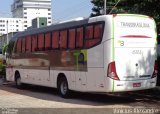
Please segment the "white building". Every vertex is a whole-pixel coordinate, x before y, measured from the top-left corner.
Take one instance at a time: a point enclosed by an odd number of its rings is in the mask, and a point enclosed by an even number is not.
[[[46,17],[47,19],[47,25],[51,25],[52,21],[51,6],[51,0],[14,0],[14,2],[11,6],[11,10],[12,12],[13,18],[24,18],[24,28],[29,27],[30,27],[32,22],[31,23],[32,19],[39,17]]]
[[[23,31],[25,29],[24,26],[24,19],[22,18],[0,18],[0,36],[3,36],[1,35],[14,32]]]
[[[51,25],[52,23],[51,3],[51,0],[14,0],[12,5],[11,6],[11,10],[13,18],[0,18],[0,47],[2,47],[2,43],[3,44],[7,43],[10,38],[13,34],[13,32],[17,32],[26,30],[27,28],[31,27],[32,23],[32,19],[38,18],[39,20],[39,17],[46,18],[47,18],[47,23],[45,20],[45,25]],[[39,22],[38,24],[44,24],[43,22]],[[9,35],[10,34],[12,35]],[[8,39],[5,39],[6,38]]]

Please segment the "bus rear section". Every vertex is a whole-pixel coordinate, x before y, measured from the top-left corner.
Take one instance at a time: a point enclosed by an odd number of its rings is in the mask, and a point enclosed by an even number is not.
[[[116,15],[112,17],[114,21],[113,24],[114,29],[113,34],[114,38],[112,42],[112,62],[109,64],[108,69],[108,77],[110,77],[112,81],[112,92],[130,91],[147,89],[154,88],[156,85],[157,72],[156,57],[156,27],[155,23],[153,19],[147,16],[137,15]]]

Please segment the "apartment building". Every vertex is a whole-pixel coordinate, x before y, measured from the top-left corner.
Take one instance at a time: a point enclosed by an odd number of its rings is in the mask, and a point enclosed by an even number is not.
[[[24,19],[22,18],[0,18],[0,36],[2,36],[4,34],[15,32],[23,31],[24,29]]]
[[[47,19],[47,25],[51,25],[52,24],[52,20],[51,5],[51,0],[14,0],[13,4],[11,6],[11,10],[13,18],[24,18],[24,28],[30,27],[32,24],[32,19],[34,19],[38,17],[48,18]]]

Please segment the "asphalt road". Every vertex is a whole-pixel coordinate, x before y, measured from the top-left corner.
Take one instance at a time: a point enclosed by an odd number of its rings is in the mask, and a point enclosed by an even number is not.
[[[14,84],[10,83],[12,84],[1,85],[0,88],[0,113],[5,114],[17,114],[21,113],[26,114],[30,113],[30,114],[34,113],[39,114],[46,114],[46,112],[49,114],[71,114],[124,114],[160,114],[160,91],[154,90],[145,91],[134,93],[128,93],[124,95],[104,95],[94,94],[84,93],[74,92],[70,98],[68,99],[64,99],[60,97],[57,93],[56,89],[43,87],[35,86],[28,86],[26,87],[22,90],[16,88]]]

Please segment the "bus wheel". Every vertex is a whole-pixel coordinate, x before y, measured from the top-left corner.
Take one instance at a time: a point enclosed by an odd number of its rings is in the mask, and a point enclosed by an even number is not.
[[[18,89],[22,89],[22,85],[23,85],[21,81],[21,78],[19,73],[16,73],[15,79],[16,85],[16,86]]]
[[[69,91],[67,79],[64,77],[63,77],[59,79],[58,82],[58,91],[61,97],[66,98],[69,96]]]

